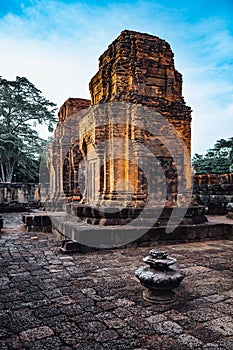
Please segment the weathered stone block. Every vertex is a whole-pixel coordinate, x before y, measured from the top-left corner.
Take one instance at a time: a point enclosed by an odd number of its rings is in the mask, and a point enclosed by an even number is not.
[[[224,231],[225,225],[223,224],[216,224],[214,225],[210,225],[209,228],[208,237],[211,238],[220,237],[224,236],[225,232]]]
[[[232,219],[233,219],[233,212],[231,211],[229,211],[226,216],[227,218]]]
[[[78,242],[71,240],[63,240],[62,243],[62,245],[60,249],[64,252],[67,253],[71,253],[80,252],[80,244]]]
[[[41,217],[42,221],[42,226],[46,226],[45,227],[47,226],[51,226],[51,220],[49,216],[43,216]]]
[[[40,212],[42,213],[23,214],[22,216],[22,220],[27,231],[29,232],[33,231],[38,232],[52,232],[52,224],[49,215],[44,212]]]
[[[26,226],[32,226],[34,223],[34,217],[29,215],[23,215],[23,222],[24,222]]]
[[[192,241],[196,240],[197,236],[196,227],[194,226],[192,227],[187,227],[187,240],[191,240]]]
[[[203,226],[205,225],[197,225],[196,230],[196,235],[197,239],[204,239],[208,237],[208,231],[209,233],[208,226],[209,225]]]
[[[225,225],[224,230],[224,235],[227,237],[225,238],[232,239],[233,237],[233,225]]]
[[[0,232],[3,227],[3,219],[1,215],[0,216]]]

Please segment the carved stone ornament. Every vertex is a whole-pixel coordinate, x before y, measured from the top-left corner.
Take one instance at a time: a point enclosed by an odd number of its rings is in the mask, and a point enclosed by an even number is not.
[[[144,299],[152,303],[159,304],[169,303],[176,300],[176,296],[172,289],[177,288],[185,276],[184,272],[175,265],[176,259],[169,257],[166,251],[158,251],[153,249],[148,253],[150,254],[143,259],[143,261],[150,266],[142,266],[134,272],[136,276],[142,285],[148,289],[143,292]]]

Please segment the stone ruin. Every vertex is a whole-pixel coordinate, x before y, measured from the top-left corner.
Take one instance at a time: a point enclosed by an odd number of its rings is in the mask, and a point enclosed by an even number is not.
[[[68,127],[64,123],[74,116],[76,125],[72,127],[77,129],[77,140],[72,140],[73,143],[63,160],[63,169],[57,161],[57,149],[61,152],[58,143],[53,147],[49,172],[52,178],[50,180],[51,186],[49,191],[56,195],[64,193],[69,201],[81,199],[85,192],[93,195],[92,190],[80,192],[79,179],[80,174],[79,167],[80,161],[94,148],[98,153],[98,142],[110,132],[105,125],[85,134],[85,124],[94,122],[82,112],[92,105],[115,102],[127,102],[148,107],[163,116],[173,125],[179,136],[183,141],[188,151],[190,158],[191,126],[191,109],[186,105],[182,96],[182,75],[175,69],[173,55],[170,46],[167,42],[155,36],[125,30],[117,38],[99,58],[99,70],[91,80],[89,85],[91,96],[91,101],[78,98],[69,98],[59,110],[59,122],[55,134],[55,139],[64,142]],[[100,194],[107,199],[115,198],[116,184],[119,177],[125,178],[127,171],[127,162],[116,159],[112,169],[108,163],[96,186],[96,195]],[[168,194],[167,195],[167,206],[175,203],[177,194],[176,171],[172,157],[168,154],[167,150],[163,151],[162,146],[156,155],[166,173]],[[128,123],[124,121],[113,132],[126,139],[125,133]],[[135,168],[131,174],[127,174],[132,182],[135,182]],[[120,147],[116,152],[125,154],[127,150]],[[145,144],[148,135],[140,135]],[[127,137],[136,139],[136,135],[127,135]],[[88,197],[84,200],[88,202],[92,199]],[[132,130],[128,130],[128,134],[133,133]],[[98,171],[95,168],[94,174]],[[136,186],[141,186],[138,182]]]
[[[193,193],[195,201],[199,204],[204,206],[208,209],[207,214],[212,215],[226,215],[228,212],[228,205],[233,202],[233,174],[228,173],[228,174],[197,174],[193,176]]]
[[[82,219],[82,225],[89,224],[101,226],[126,225],[139,215],[148,201],[149,181],[155,194],[150,201],[150,215],[156,218],[155,209],[160,207],[158,220],[153,225],[165,227],[175,207],[177,222],[185,224],[196,224],[205,221],[204,208],[190,204],[192,190],[190,154],[191,130],[191,108],[187,106],[182,96],[182,75],[175,69],[173,52],[166,41],[152,35],[125,30],[118,37],[99,58],[99,70],[91,80],[89,85],[91,100],[70,97],[61,107],[58,115],[59,119],[54,139],[47,152],[46,165],[41,173],[42,195],[46,208],[53,211],[66,210]],[[163,174],[163,178],[153,171],[146,178],[142,164],[149,168],[154,156]],[[159,202],[157,195],[165,182],[165,202]],[[141,153],[137,144],[147,146],[153,154]],[[169,147],[175,143],[178,137],[181,142],[182,150],[178,147],[171,151]],[[75,236],[64,232],[64,227],[58,230],[70,239]],[[179,171],[182,166],[183,178],[179,177]],[[148,122],[147,113],[143,115],[142,110],[151,115]],[[141,225],[147,226],[145,219]],[[120,109],[124,103],[124,110]],[[156,130],[156,134],[149,131]],[[112,211],[108,208],[118,209]],[[114,106],[119,106],[120,110]]]
[[[38,208],[40,203],[40,192],[39,185],[34,183],[6,183],[2,182],[0,185],[0,213],[4,212],[15,211],[25,211],[31,208]]]

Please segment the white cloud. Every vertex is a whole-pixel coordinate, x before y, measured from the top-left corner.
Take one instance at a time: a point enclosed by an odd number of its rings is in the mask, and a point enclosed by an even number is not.
[[[98,57],[123,29],[131,29],[154,34],[166,40],[170,43],[175,56],[176,67],[183,74],[184,86],[184,96],[187,103],[193,110],[193,151],[200,153],[211,147],[217,139],[233,135],[231,126],[232,114],[232,105],[233,67],[232,60],[233,36],[229,29],[229,23],[223,18],[206,16],[190,22],[187,8],[165,8],[162,1],[140,1],[132,3],[110,3],[104,7],[96,5],[90,6],[82,2],[67,4],[60,2],[43,0],[34,2],[34,7],[25,7],[23,16],[19,17],[11,14],[0,20],[0,38],[1,52],[1,59],[2,75],[8,79],[15,79],[16,75],[25,76],[41,90],[46,97],[60,106],[68,97],[80,97],[89,98],[88,83],[98,68]]]

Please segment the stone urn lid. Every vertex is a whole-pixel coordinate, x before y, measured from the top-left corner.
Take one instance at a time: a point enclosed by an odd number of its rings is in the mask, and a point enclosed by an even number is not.
[[[155,269],[161,271],[169,269],[169,266],[174,264],[176,263],[176,259],[168,256],[167,252],[165,251],[158,251],[154,249],[151,249],[149,253],[149,255],[144,258],[143,257],[143,261]]]

